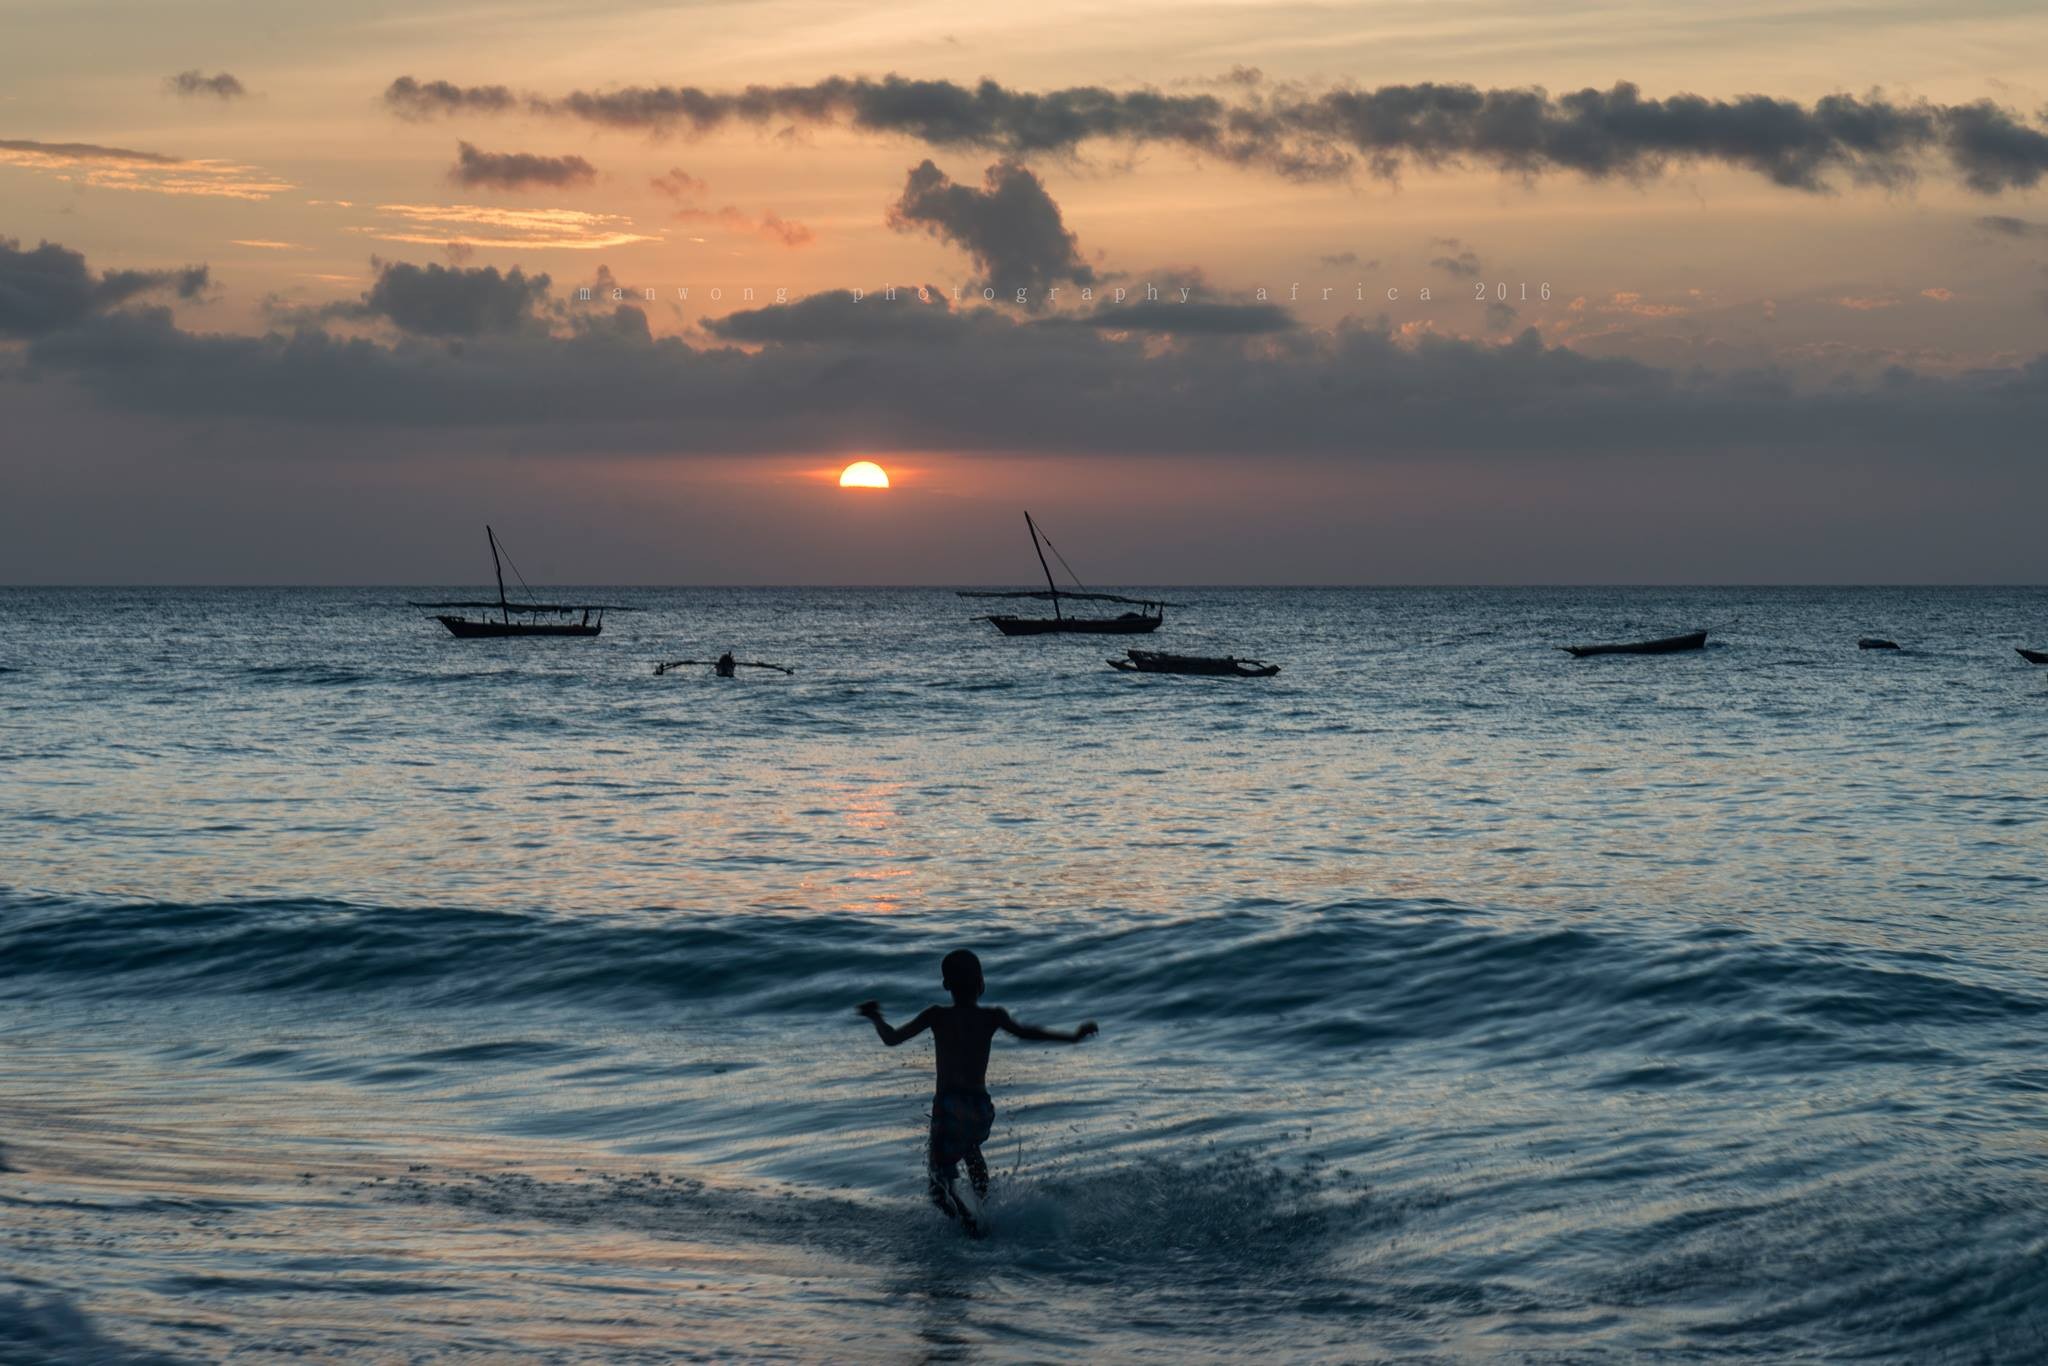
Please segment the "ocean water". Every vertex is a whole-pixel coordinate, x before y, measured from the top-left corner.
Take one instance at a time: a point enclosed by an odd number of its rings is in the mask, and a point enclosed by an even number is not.
[[[1114,640],[1001,638],[941,591],[600,591],[641,605],[592,642],[457,642],[385,590],[0,590],[0,1359],[1793,1361],[2014,1362],[2048,1357],[2048,677],[2011,648],[2048,645],[2048,590],[1178,590],[1159,647],[1262,655],[1286,665],[1270,682],[1121,676],[1104,666]],[[1102,1024],[1082,1047],[996,1042],[993,1237],[970,1242],[922,1201],[929,1043],[885,1050],[850,1008],[873,995],[899,1020],[938,997],[938,958],[959,945],[982,954],[994,1003],[1046,1025]],[[1717,627],[1703,653],[1572,661],[1554,643]],[[730,648],[799,672],[652,676],[652,662]],[[1902,653],[1858,652],[1859,634],[1895,637]]]

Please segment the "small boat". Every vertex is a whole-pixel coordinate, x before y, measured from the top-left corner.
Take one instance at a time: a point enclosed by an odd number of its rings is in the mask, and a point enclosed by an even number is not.
[[[1163,622],[1163,608],[1171,603],[1087,591],[1083,588],[1061,590],[1052,577],[1044,552],[1051,545],[1026,510],[1027,526],[1048,584],[1047,590],[997,591],[960,591],[959,596],[973,598],[1028,598],[1052,602],[1053,618],[1023,617],[1011,614],[991,614],[975,620],[987,620],[1007,637],[1059,633],[1114,634],[1140,634],[1155,631]],[[1140,609],[1110,617],[1070,617],[1061,610],[1062,600],[1104,602],[1128,605]],[[1072,572],[1055,547],[1053,551],[1073,578]]]
[[[1862,650],[1890,650],[1895,651],[1901,648],[1896,642],[1889,639],[1872,637],[1864,637],[1857,640],[1858,648]]]
[[[1164,673],[1212,676],[1271,677],[1280,672],[1280,666],[1259,660],[1234,657],[1201,657],[1146,650],[1131,649],[1126,651],[1127,658],[1106,660],[1111,667],[1126,672]]]
[[[546,604],[534,602],[513,602],[508,599],[503,579],[500,546],[491,527],[487,524],[487,536],[492,554],[499,592],[497,601],[409,602],[417,608],[487,609],[480,618],[436,614],[436,619],[453,635],[463,639],[525,637],[596,637],[602,630],[604,613],[635,610],[614,604]],[[550,614],[559,618],[578,616],[578,620],[541,620]],[[489,610],[496,610],[495,620]]]
[[[2016,650],[2024,659],[2033,664],[2040,665],[2048,665],[2048,651],[2042,651],[2019,648]]]
[[[1608,643],[1557,647],[1577,657],[1614,654],[1660,654],[1703,649],[1709,632],[1703,630],[1686,634],[1641,642]]]

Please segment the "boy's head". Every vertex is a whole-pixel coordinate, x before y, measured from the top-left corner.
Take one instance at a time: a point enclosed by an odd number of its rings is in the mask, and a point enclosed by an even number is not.
[[[985,989],[981,964],[973,952],[962,949],[948,953],[942,961],[942,986],[960,1000],[971,1001],[978,999]]]

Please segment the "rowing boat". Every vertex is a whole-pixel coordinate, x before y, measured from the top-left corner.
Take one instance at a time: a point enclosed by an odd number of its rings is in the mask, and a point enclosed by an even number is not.
[[[1577,657],[1614,654],[1660,654],[1700,649],[1704,647],[1709,632],[1703,630],[1686,634],[1641,642],[1607,643],[1557,647]]]
[[[1280,671],[1280,666],[1259,660],[1234,657],[1198,657],[1155,651],[1128,649],[1124,659],[1111,658],[1106,662],[1113,668],[1127,672],[1166,673],[1209,676],[1272,677]]]

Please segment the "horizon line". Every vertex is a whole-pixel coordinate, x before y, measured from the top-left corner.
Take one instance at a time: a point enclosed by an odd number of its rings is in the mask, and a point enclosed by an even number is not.
[[[1410,591],[1433,590],[1681,589],[1762,590],[1785,589],[2048,589],[2048,582],[1988,581],[1623,581],[1319,582],[1279,583],[1177,582],[1161,580],[1118,583],[1117,588],[1162,588],[1180,591]],[[424,580],[381,582],[99,582],[0,582],[0,591],[126,590],[130,591],[231,590],[384,591],[479,587],[487,589],[493,585]],[[942,583],[675,583],[597,581],[550,583],[547,591],[617,589],[632,591],[949,591],[1015,588],[1015,583],[946,582]],[[1105,591],[1099,586],[1072,592]]]

